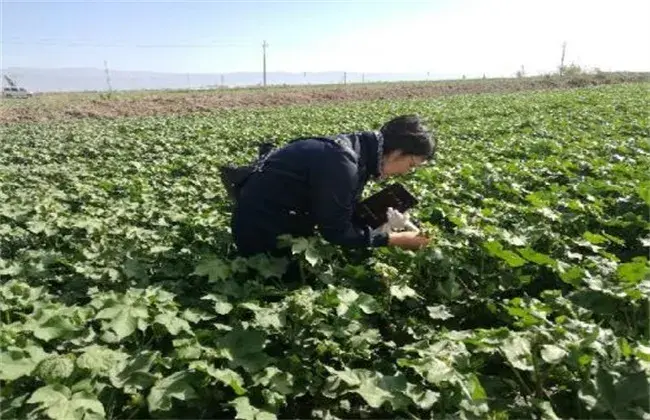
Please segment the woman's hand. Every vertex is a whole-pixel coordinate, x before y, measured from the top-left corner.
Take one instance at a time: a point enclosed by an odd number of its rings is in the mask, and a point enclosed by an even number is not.
[[[429,237],[422,236],[416,232],[412,232],[400,232],[390,233],[388,243],[389,246],[394,246],[405,249],[414,250],[419,249],[427,245],[430,241]]]

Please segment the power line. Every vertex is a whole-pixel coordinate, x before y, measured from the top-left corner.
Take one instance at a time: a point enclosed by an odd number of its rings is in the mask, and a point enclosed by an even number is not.
[[[117,43],[95,43],[73,42],[63,42],[41,41],[34,42],[12,41],[3,41],[0,44],[3,45],[41,46],[83,47],[104,48],[123,47],[146,48],[209,48],[222,47],[245,46],[252,46],[252,43],[219,43],[197,44],[139,44]]]

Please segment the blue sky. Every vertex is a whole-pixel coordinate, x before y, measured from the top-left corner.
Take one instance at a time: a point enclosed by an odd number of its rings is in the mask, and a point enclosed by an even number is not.
[[[567,41],[567,62],[610,70],[650,70],[650,28],[645,20],[650,14],[650,3],[646,0],[590,1],[582,0],[503,0],[379,1],[227,2],[187,1],[183,2],[55,1],[4,1],[2,5],[2,67],[102,67],[106,59],[111,69],[195,73],[202,72],[259,71],[261,64],[261,43],[265,38],[269,42],[267,70],[272,71],[296,71],[423,72],[497,76],[511,75],[523,65],[528,74],[554,70],[559,61],[562,42]]]

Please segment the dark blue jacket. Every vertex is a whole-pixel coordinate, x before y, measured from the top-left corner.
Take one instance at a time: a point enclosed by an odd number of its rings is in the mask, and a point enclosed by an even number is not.
[[[314,234],[316,228],[328,242],[350,248],[386,246],[388,241],[388,235],[366,226],[356,226],[353,222],[353,213],[356,203],[360,200],[363,189],[370,178],[379,176],[381,162],[383,139],[381,133],[369,131],[338,135],[332,140],[314,138],[298,140],[272,151],[265,160],[261,172],[254,172],[242,187],[233,212],[231,229],[239,254],[246,256],[264,252],[274,253],[277,249],[277,236],[288,233],[294,236],[309,236]]]

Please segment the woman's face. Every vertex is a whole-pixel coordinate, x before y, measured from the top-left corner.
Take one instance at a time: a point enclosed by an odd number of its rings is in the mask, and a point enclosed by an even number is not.
[[[405,174],[414,168],[422,164],[425,160],[423,156],[420,156],[404,154],[398,150],[391,152],[383,157],[382,172],[382,177]]]

